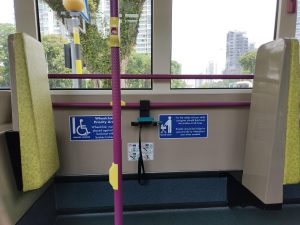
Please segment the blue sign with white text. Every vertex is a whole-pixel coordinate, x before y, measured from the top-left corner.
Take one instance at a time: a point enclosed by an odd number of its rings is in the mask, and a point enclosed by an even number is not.
[[[106,140],[112,140],[113,138],[113,120],[111,115],[101,115],[97,116],[70,116],[70,133],[71,141],[85,141]]]
[[[89,13],[88,0],[84,0],[84,8],[82,12],[81,13],[82,16],[87,23],[89,23],[90,19]]]
[[[160,123],[160,138],[163,139],[171,139],[192,138],[207,138],[208,136],[208,115],[206,114],[200,114],[192,115],[181,114],[177,115],[160,115],[159,119]]]

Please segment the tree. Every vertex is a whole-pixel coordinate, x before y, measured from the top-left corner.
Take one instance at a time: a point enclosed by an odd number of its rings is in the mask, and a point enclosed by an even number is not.
[[[101,33],[99,33],[98,28],[94,26],[88,25],[86,29],[86,34],[81,34],[81,41],[82,59],[85,65],[88,72],[94,74],[92,73],[111,74],[111,55],[108,36],[106,37]],[[111,88],[111,80],[93,80],[88,82],[88,88]]]
[[[151,74],[151,55],[147,54],[133,52],[130,56],[128,63],[128,65],[126,69],[126,73],[131,74]]]
[[[182,65],[176,61],[172,60],[171,63],[171,74],[181,74]]]
[[[171,74],[181,74],[182,65],[176,61],[172,60],[171,63]],[[175,80],[171,80],[171,88],[186,88],[187,86],[185,81],[184,80],[174,79]]]
[[[0,24],[0,88],[3,87],[9,87],[10,83],[9,78],[9,66],[8,47],[8,35],[14,33],[15,33],[15,26],[11,24],[3,23],[5,24]]]
[[[243,69],[243,73],[248,74],[253,74],[255,73],[256,57],[257,52],[255,51],[251,51],[246,53],[241,56],[239,62]]]
[[[128,64],[126,69],[126,73],[131,74],[151,74],[151,57],[149,54],[145,54],[133,52],[130,57],[128,61]],[[132,79],[128,80],[126,80],[125,83],[126,88],[150,88],[151,84],[150,80]]]
[[[81,39],[83,63],[86,65],[86,68],[89,73],[96,73],[111,74],[111,68],[109,38],[105,36],[100,32],[95,24],[87,24],[85,34],[81,34]],[[122,17],[121,36],[121,73],[125,72],[128,65],[131,53],[135,46],[140,18],[142,13],[145,0],[120,0],[120,12],[122,15],[129,14],[138,14],[136,21],[133,21],[124,16]],[[94,88],[111,88],[111,80],[93,80],[87,82],[87,87]],[[62,13],[59,12],[65,11],[61,0],[43,0],[55,11],[60,18]],[[90,15],[97,15],[98,5],[101,0],[89,0]]]
[[[109,38],[105,36],[99,32],[97,26],[93,24],[87,24],[86,34],[81,34],[83,59],[87,66],[88,71],[92,73],[111,73],[110,52],[110,48],[108,42]],[[138,28],[140,19],[142,13],[145,0],[120,0],[120,11],[122,15],[129,14],[137,14],[137,18],[136,21],[129,20],[128,18],[124,16],[122,18],[121,35],[121,46],[122,44],[121,53],[121,71],[125,72],[128,64],[131,53],[135,45],[138,32]],[[65,11],[65,10],[62,4],[62,0],[44,0],[54,11],[58,12],[58,16],[61,17],[60,12]],[[91,15],[96,15],[97,13],[99,2],[101,0],[89,0],[89,7]]]
[[[120,6],[121,10],[120,11],[123,16],[122,15],[121,36],[121,59],[122,57],[121,70],[124,73],[126,69],[129,61],[130,56],[132,51],[135,46],[137,38],[140,19],[143,9],[144,4],[146,0],[121,0],[120,2]],[[125,16],[127,14],[136,14],[137,16],[136,22],[131,20]]]
[[[45,49],[46,56],[48,60],[48,67],[49,73],[70,73],[71,71],[64,66],[64,53],[63,46],[67,41],[60,36],[56,35],[48,35],[42,37],[44,49]],[[8,53],[7,36],[12,33],[15,33],[15,26],[11,24],[0,24],[0,31],[1,29],[0,38],[0,87],[9,87],[9,62]],[[61,87],[63,88],[72,87],[72,81],[68,80],[50,80],[50,87]]]
[[[70,73],[71,69],[65,68],[64,61],[64,44],[68,42],[64,38],[59,35],[47,35],[42,37],[42,41],[47,59],[48,59],[48,69],[49,73],[57,73],[55,74],[64,73]],[[51,79],[50,82],[50,87],[53,88],[71,88],[72,86],[72,81],[70,80],[55,80]]]
[[[177,89],[180,88],[186,88],[187,86],[186,82],[183,80],[178,79],[175,79],[171,80],[171,88]]]

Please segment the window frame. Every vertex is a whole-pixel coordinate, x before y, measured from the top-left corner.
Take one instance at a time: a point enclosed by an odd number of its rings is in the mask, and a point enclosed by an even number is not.
[[[151,41],[151,61],[150,59],[151,67],[150,65],[151,74],[153,74],[153,17],[154,7],[153,9],[154,1],[155,0],[150,0],[151,2]],[[92,91],[99,90],[107,91],[105,90],[111,90],[111,88],[50,88],[50,90],[55,91],[55,90],[70,91],[78,90],[79,91],[88,90]],[[36,7],[37,23],[38,35],[38,39],[41,43],[41,31],[39,13],[39,0],[34,0],[35,2]],[[153,89],[153,80],[151,79],[150,83],[151,87],[149,88],[122,88],[122,90],[138,91],[139,90],[152,91]],[[137,74],[136,74],[137,76],[139,75]]]
[[[171,42],[171,35],[165,34],[168,32],[159,32],[163,29],[171,32],[172,14],[168,9],[172,7],[172,0],[152,0],[152,74],[170,74],[171,50],[170,44]],[[39,39],[38,35],[37,8],[36,0],[32,0],[22,1],[14,0],[16,27],[17,32],[25,32],[37,39]],[[137,90],[134,94],[143,94],[151,92],[151,91],[158,94],[162,93],[166,93],[170,94],[175,93],[195,93],[199,94],[216,93],[247,93],[252,90],[236,89],[178,89],[172,90],[170,80],[154,80],[152,82],[152,90]],[[295,37],[296,14],[287,14],[287,4],[285,0],[277,0],[277,8],[274,35],[276,38],[287,37]],[[98,94],[108,92],[105,90],[97,89],[96,92],[93,90],[90,91],[86,90],[83,91],[72,89],[65,91],[57,89],[52,91],[53,94],[72,94],[77,92],[84,93],[96,93]],[[164,21],[166,21],[167,27],[162,27],[159,18],[164,18]],[[160,48],[159,42],[164,42],[165,46],[166,47]],[[124,89],[124,93],[132,94],[133,92]],[[0,91],[6,91],[11,88],[3,89],[0,88]]]

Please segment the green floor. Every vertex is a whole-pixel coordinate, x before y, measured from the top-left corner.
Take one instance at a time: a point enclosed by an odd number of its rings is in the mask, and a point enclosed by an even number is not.
[[[290,205],[282,207],[284,208],[279,211],[265,211],[254,208],[236,208],[232,209],[226,208],[192,209],[180,210],[169,210],[125,213],[124,218],[124,225],[201,225],[276,225],[300,225],[300,205]],[[113,225],[113,213],[108,214],[94,214],[59,216],[55,225]]]

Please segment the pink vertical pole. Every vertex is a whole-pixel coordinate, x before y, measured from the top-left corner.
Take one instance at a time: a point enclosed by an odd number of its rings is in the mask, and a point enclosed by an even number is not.
[[[113,158],[114,164],[118,164],[118,186],[117,190],[114,190],[114,209],[115,213],[114,215],[115,225],[123,225],[123,209],[122,186],[122,145],[121,122],[121,92],[120,81],[121,83],[120,74],[120,47],[117,45],[111,45],[111,53],[112,61],[111,59],[112,67],[112,91],[113,113]],[[110,4],[111,18],[119,18],[118,0],[110,0]],[[119,31],[118,27],[111,27],[111,35],[114,36],[119,35]]]

